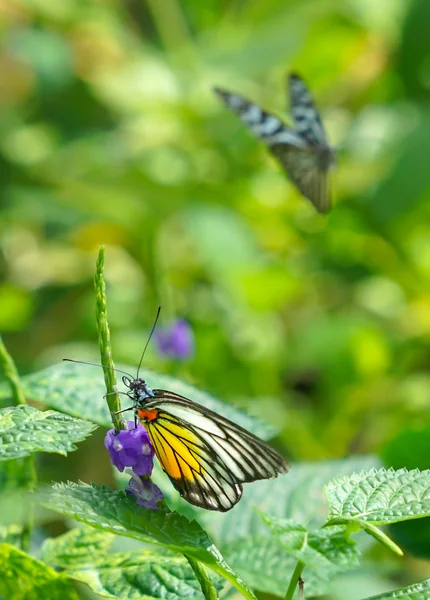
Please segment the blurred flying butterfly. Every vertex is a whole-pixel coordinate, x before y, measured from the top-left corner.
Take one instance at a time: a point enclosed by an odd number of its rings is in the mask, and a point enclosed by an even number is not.
[[[302,195],[309,199],[318,211],[322,213],[328,212],[331,206],[328,171],[335,161],[335,153],[328,143],[327,137],[318,112],[315,107],[311,94],[302,79],[297,74],[290,74],[288,82],[291,110],[295,123],[295,129],[287,126],[275,115],[267,113],[258,105],[237,94],[218,88],[213,88],[224,102],[249,128],[254,135],[263,140],[281,164]]]
[[[262,479],[273,478],[288,471],[288,465],[281,455],[261,439],[229,420],[177,393],[161,389],[152,389],[139,375],[143,357],[159,315],[159,310],[155,322],[139,363],[136,378],[128,375],[123,376],[122,381],[128,389],[127,395],[132,399],[135,417],[146,429],[160,464],[176,489],[185,500],[192,504],[206,509],[225,512],[231,509],[242,497],[242,484]]]

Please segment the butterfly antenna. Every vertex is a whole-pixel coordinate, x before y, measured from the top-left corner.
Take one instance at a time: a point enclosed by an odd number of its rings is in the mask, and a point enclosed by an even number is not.
[[[122,370],[111,367],[89,362],[71,359],[65,358],[62,360],[65,361],[74,363],[85,364],[87,365],[94,366],[105,369],[109,369],[126,375],[132,379],[134,379],[133,376],[126,372],[122,371]]]
[[[136,379],[140,378],[139,377],[139,373],[145,353],[147,348],[155,329],[160,314],[161,308],[161,306],[159,306],[157,312],[150,334],[147,341],[140,359],[137,371]]]
[[[134,409],[132,408],[134,407],[130,407],[114,412],[115,415],[121,414],[125,412],[127,412]]]

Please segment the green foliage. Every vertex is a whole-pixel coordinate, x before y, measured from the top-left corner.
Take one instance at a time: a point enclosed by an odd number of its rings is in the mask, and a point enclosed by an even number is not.
[[[329,579],[339,572],[357,567],[359,563],[359,554],[354,542],[346,537],[344,527],[332,527],[320,530],[310,531],[292,519],[281,519],[262,513],[263,520],[269,527],[273,536],[286,551],[298,561],[302,562],[316,573],[321,579]]]
[[[248,535],[246,538],[237,540],[223,547],[223,554],[228,562],[253,589],[278,596],[284,596],[287,588],[288,580],[292,573],[297,561],[282,548],[274,538]],[[306,575],[306,592],[310,597],[322,595],[328,592],[329,588],[327,579],[318,577],[311,569]]]
[[[42,548],[42,559],[52,566],[63,568],[68,577],[85,583],[96,593],[104,597],[150,600],[158,598],[169,600],[182,600],[186,598],[203,600],[200,585],[186,559],[182,556],[164,552],[163,554],[149,549],[136,549],[130,552],[117,552],[110,550],[115,536],[96,529],[88,528],[79,528],[57,538],[46,541]],[[223,587],[222,579],[214,575],[218,590]]]
[[[375,457],[358,456],[342,460],[293,464],[289,475],[272,480],[260,481],[244,486],[244,494],[239,504],[224,515],[200,511],[198,516],[200,521],[211,534],[231,567],[250,585],[259,591],[280,595],[284,595],[292,572],[296,562],[275,539],[270,537],[270,532],[255,509],[274,515],[270,518],[293,519],[298,522],[309,523],[309,528],[315,529],[326,521],[327,507],[322,485],[332,478],[364,468],[369,468],[379,463]],[[306,574],[307,589],[310,595],[321,595],[327,592],[329,588],[327,578],[308,570]],[[357,560],[358,553],[353,545],[344,548],[343,540],[341,544],[346,553],[340,552],[338,558],[338,572],[342,571],[342,562],[347,569],[348,559],[352,563]]]
[[[381,594],[367,599],[368,600],[428,600],[430,593],[430,579],[423,581],[423,582],[411,585],[404,588],[395,590],[391,592]]]
[[[128,496],[123,491],[113,491],[106,487],[100,487],[93,485],[68,483],[70,484],[56,484],[43,501],[46,506],[62,514],[69,516],[107,532],[128,536],[143,542],[162,545],[168,549],[186,553],[208,562],[214,562],[214,557],[211,553],[210,548],[212,544],[204,530],[194,521],[190,522],[179,514],[144,509],[136,504],[135,499]]]
[[[45,540],[41,549],[41,560],[54,567],[58,567],[64,569],[72,569],[77,568],[88,562],[99,558],[108,555],[115,537],[114,535],[95,528],[83,526],[75,528],[63,535]]]
[[[4,461],[24,457],[36,452],[52,452],[64,455],[76,449],[74,442],[79,442],[85,439],[96,427],[88,421],[71,417],[55,411],[40,411],[30,406],[22,405],[17,407],[4,408],[0,410],[0,460]]]
[[[0,595],[7,600],[48,600],[80,600],[72,586],[63,575],[57,573],[50,567],[8,544],[0,544]]]
[[[397,469],[404,467],[410,469],[418,468],[422,470],[430,468],[430,426],[423,423],[418,423],[414,425],[408,425],[396,434],[381,450],[382,458],[385,465]],[[417,557],[430,558],[430,516],[424,519],[399,522],[390,527],[390,534],[397,543],[401,545],[403,549]]]
[[[119,491],[113,491],[105,487],[100,488],[94,485],[78,484],[56,484],[51,491],[47,493],[43,500],[44,505],[51,509],[109,533],[126,536],[144,542],[162,546],[168,549],[188,555],[206,564],[212,569],[227,579],[241,591],[247,599],[254,598],[253,594],[234,572],[228,567],[223,558],[206,533],[195,520],[191,522],[177,513],[171,513],[160,510],[156,511],[144,509],[136,504],[134,499]]]
[[[403,469],[397,470],[373,469],[341,478],[331,482],[325,486],[325,491],[329,504],[329,522],[359,521],[379,525],[394,523],[408,519],[422,518],[430,515],[430,470],[421,471],[417,469],[410,471]]]
[[[63,362],[22,378],[22,385],[26,395],[30,398],[74,416],[83,418],[108,428],[112,426],[109,412],[104,397],[106,392],[101,369],[96,367],[67,362]],[[150,371],[142,368],[140,376],[145,378],[152,387],[158,387],[171,390],[188,397],[212,410],[222,413],[228,418],[259,435],[266,438],[273,435],[274,429],[209,395],[175,378]],[[118,368],[131,373],[135,372],[136,367],[120,365]],[[7,396],[7,389],[2,387],[0,393]],[[119,388],[124,391],[124,385]]]

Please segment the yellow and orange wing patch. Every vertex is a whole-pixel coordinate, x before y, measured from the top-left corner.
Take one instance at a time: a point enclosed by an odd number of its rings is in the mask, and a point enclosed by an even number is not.
[[[162,468],[170,478],[174,486],[185,499],[195,505],[208,509],[225,511],[230,508],[241,498],[241,487],[235,483],[226,469],[222,465],[211,464],[210,450],[199,436],[178,419],[160,411],[155,419],[146,418],[143,422]]]

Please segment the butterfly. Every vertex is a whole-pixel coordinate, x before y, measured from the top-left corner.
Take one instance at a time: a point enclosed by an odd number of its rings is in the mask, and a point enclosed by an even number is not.
[[[245,429],[222,416],[177,393],[161,389],[152,389],[139,374],[143,359],[159,318],[160,306],[139,362],[135,378],[128,373],[112,366],[102,367],[124,374],[122,380],[128,392],[119,392],[126,395],[134,402],[132,407],[119,410],[116,414],[134,410],[135,422],[139,422],[145,427],[160,465],[182,497],[191,504],[210,510],[225,512],[231,509],[242,497],[242,483],[271,478],[288,472],[288,465],[281,455],[262,440]],[[85,361],[62,359],[69,362],[100,366]]]
[[[185,500],[196,506],[211,510],[224,512],[230,510],[242,497],[242,484],[262,479],[273,478],[288,471],[288,465],[281,455],[265,442],[235,423],[179,394],[161,389],[151,389],[143,378],[124,376],[122,380],[134,405],[135,417],[146,429],[161,467],[168,476],[175,488]]]
[[[330,211],[331,205],[328,173],[335,160],[335,152],[328,142],[327,137],[318,112],[315,107],[312,97],[303,80],[296,74],[290,74],[288,82],[291,110],[295,124],[295,128],[288,127],[276,116],[266,112],[258,105],[237,94],[218,88],[213,88],[223,101],[250,129],[253,134],[264,141],[270,150],[279,161],[302,195],[309,199],[319,212],[324,213]]]

